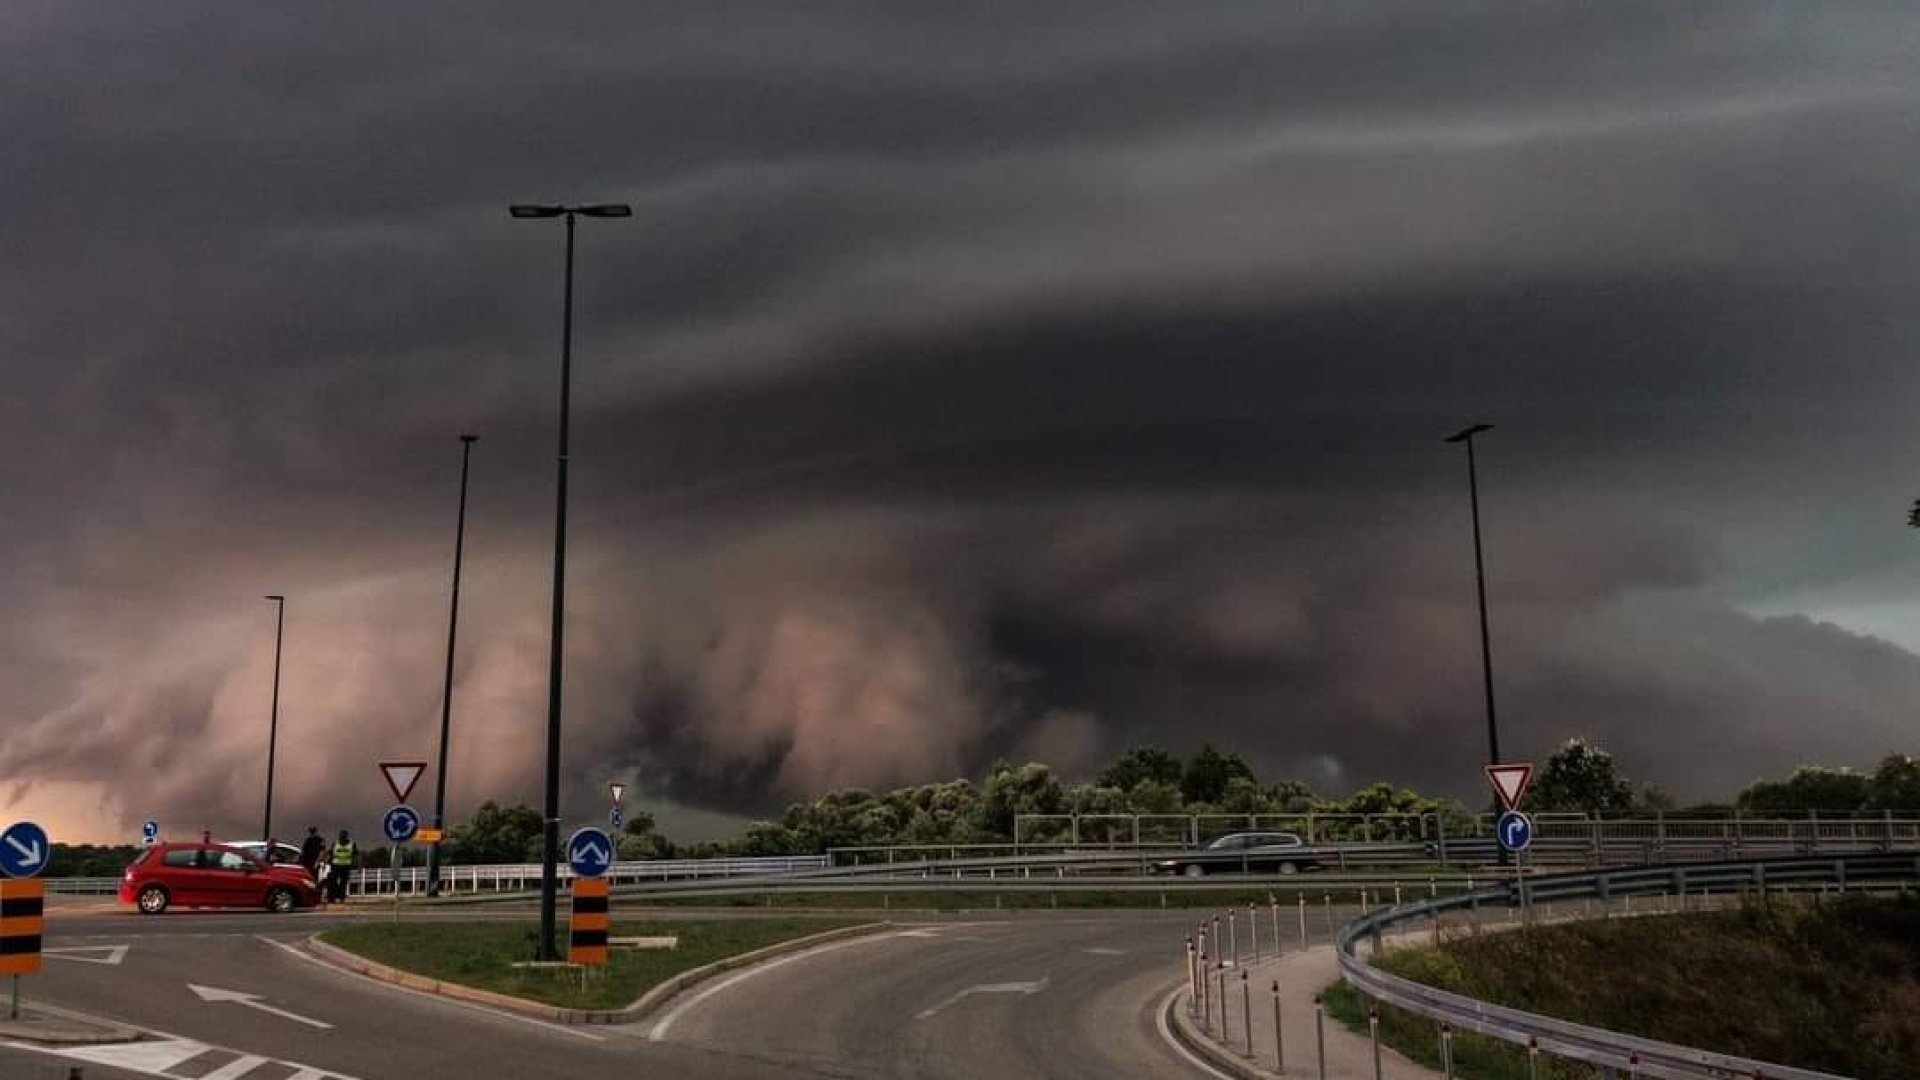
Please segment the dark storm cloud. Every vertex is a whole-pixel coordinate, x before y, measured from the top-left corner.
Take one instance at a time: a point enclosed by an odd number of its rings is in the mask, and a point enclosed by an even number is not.
[[[1904,650],[1807,619],[1748,613],[1901,564],[1885,523],[1907,496],[1914,312],[1920,18],[1904,6],[1347,4],[1278,14],[1267,5],[1055,4],[1024,14],[896,5],[607,6],[272,12],[190,4],[126,14],[25,7],[0,55],[0,136],[21,151],[0,175],[8,394],[0,440],[9,468],[0,667],[10,691],[9,777],[113,785],[92,829],[148,814],[236,830],[253,819],[270,644],[262,591],[291,596],[283,757],[290,814],[365,815],[378,801],[372,758],[431,750],[458,431],[479,431],[453,802],[532,795],[543,707],[560,230],[504,217],[514,199],[625,198],[637,217],[581,227],[567,767],[575,810],[615,771],[685,805],[753,811],[825,785],[901,783],[972,771],[1002,754],[1046,753],[1075,768],[1130,740],[1231,742],[1272,770],[1334,789],[1379,775],[1472,795],[1479,717],[1462,461],[1437,437],[1476,418],[1499,423],[1482,454],[1499,675],[1512,746],[1536,756],[1570,734],[1600,735],[1635,773],[1701,797],[1806,759],[1859,763],[1901,743],[1920,667]]]

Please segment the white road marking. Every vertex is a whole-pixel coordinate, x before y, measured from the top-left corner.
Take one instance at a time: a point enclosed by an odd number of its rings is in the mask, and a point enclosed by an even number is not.
[[[838,949],[913,934],[913,930],[884,934],[871,934],[847,938],[750,966],[706,986],[671,1008],[647,1031],[646,1040],[652,1042],[662,1041],[671,1028],[683,1015],[709,998],[745,980],[787,964]]]
[[[246,1054],[193,1040],[155,1032],[155,1039],[123,1044],[55,1046],[18,1042],[0,1043],[11,1048],[124,1070],[148,1076],[177,1080],[177,1075],[169,1071],[210,1051],[237,1054],[235,1058],[219,1068],[202,1076],[199,1080],[239,1080],[257,1068],[268,1065],[295,1070],[284,1080],[356,1080],[350,1076],[292,1062]]]
[[[419,996],[446,1006],[484,1013],[497,1018],[518,1022],[589,1041],[606,1041],[606,1037],[572,1026],[558,1024],[505,1010],[402,986],[336,967],[305,952],[294,945],[261,935],[254,935],[257,940],[277,948],[291,956],[340,976],[360,980],[392,992]],[[304,1078],[288,1078],[288,1080],[304,1080]]]
[[[1036,981],[983,984],[967,987],[915,1015],[917,1020],[929,1019],[944,1009],[970,995],[983,994],[1017,993],[1023,995],[1032,995],[1046,988],[1049,980],[1046,976]]]
[[[234,1003],[286,1019],[324,1030],[333,1029],[333,1024],[263,1003],[259,995],[192,984],[187,987],[204,1002],[215,1003]]]
[[[1206,1074],[1219,1080],[1234,1080],[1234,1078],[1216,1068],[1193,1054],[1172,1034],[1167,1022],[1167,1013],[1173,1008],[1182,988],[1177,986],[1167,995],[1155,1012],[1157,1030],[1164,1043],[1186,1062]]]
[[[1108,947],[1090,947],[1083,950],[1086,953],[1090,955],[1114,957],[1126,955],[1126,950]]]
[[[245,1054],[210,1072],[204,1074],[197,1080],[239,1080],[258,1066],[269,1063],[269,1059],[255,1055]]]
[[[121,944],[109,946],[79,946],[42,949],[42,956],[69,961],[108,965],[120,965],[129,951],[130,945]],[[101,956],[77,955],[83,953],[105,954]]]

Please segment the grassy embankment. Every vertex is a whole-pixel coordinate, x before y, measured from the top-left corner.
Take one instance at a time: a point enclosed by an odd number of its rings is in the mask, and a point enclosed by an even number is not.
[[[537,923],[373,923],[350,926],[322,933],[320,940],[380,963],[427,977],[568,1008],[621,1009],[660,982],[692,968],[780,942],[857,923],[846,919],[797,918],[656,922],[617,921],[610,932],[617,936],[678,936],[678,947],[670,950],[614,949],[607,965],[584,975],[577,969],[513,967],[534,955]],[[567,931],[563,922],[558,933],[563,949]]]
[[[1920,1075],[1920,898],[1853,899],[1751,901],[1737,910],[1581,922],[1456,938],[1441,945],[1398,949],[1381,957],[1380,967],[1404,977],[1496,1003],[1650,1038],[1869,1080],[1907,1080]],[[1523,1080],[1528,1076],[1525,1051],[1480,1036],[1456,1032],[1454,1043],[1457,1074],[1470,1080]],[[1438,1028],[1428,1021],[1388,1008],[1381,1011],[1383,1039],[1410,1058],[1438,1067]],[[1330,1015],[1365,1033],[1365,1001],[1342,984],[1325,995]],[[1593,1077],[1591,1069],[1542,1057],[1541,1075],[1549,1080]]]

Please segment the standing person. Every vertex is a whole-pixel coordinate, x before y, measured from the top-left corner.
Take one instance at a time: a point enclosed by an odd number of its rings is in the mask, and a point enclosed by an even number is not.
[[[350,877],[358,856],[356,847],[351,840],[349,831],[342,828],[329,856],[329,868],[326,882],[328,899],[333,902],[344,902]]]
[[[325,842],[314,826],[310,826],[301,846],[299,858],[299,864],[312,876],[317,880],[319,876],[319,866],[325,853]]]

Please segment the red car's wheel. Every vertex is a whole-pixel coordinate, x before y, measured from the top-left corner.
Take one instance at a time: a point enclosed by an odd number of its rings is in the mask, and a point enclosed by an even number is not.
[[[267,892],[265,904],[268,910],[275,913],[287,913],[293,911],[297,906],[297,898],[292,890],[282,887],[275,887]]]
[[[136,902],[138,909],[143,913],[149,915],[157,915],[165,912],[170,902],[170,896],[164,887],[157,885],[148,885],[139,892]]]

